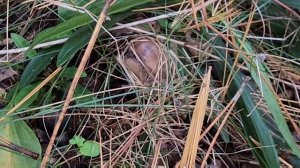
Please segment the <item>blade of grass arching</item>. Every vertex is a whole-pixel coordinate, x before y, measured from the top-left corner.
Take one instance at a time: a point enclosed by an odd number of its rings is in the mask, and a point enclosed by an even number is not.
[[[252,151],[256,157],[262,167],[267,167],[271,168],[276,167],[280,167],[276,149],[273,140],[263,119],[261,115],[261,111],[257,108],[252,96],[251,95],[251,90],[249,86],[244,88],[244,91],[236,106],[238,110],[241,110],[239,114],[243,124],[244,131],[245,137],[250,147],[253,147]],[[226,63],[226,73],[229,73],[232,67],[233,61],[229,58],[225,58],[226,54],[224,50],[220,49],[214,49],[214,53],[224,60],[225,63],[218,61],[214,62],[215,74],[221,81],[223,77],[223,73],[225,64]],[[228,90],[227,96],[231,99],[242,84],[244,75],[240,72],[234,72],[235,75],[231,84]],[[225,47],[226,45],[220,40],[222,39],[217,39],[214,45],[219,46]],[[251,141],[251,137],[252,138],[259,142],[262,146],[266,146],[268,147],[258,148],[256,144]],[[247,115],[253,112],[250,116]]]
[[[68,40],[63,46],[58,55],[56,64],[57,66],[61,66],[69,60],[72,59],[75,54],[86,45],[91,37],[92,33],[92,28],[90,28],[95,26],[92,26],[86,25],[77,30]],[[111,16],[111,20],[105,23],[104,24],[103,26],[107,29],[108,29],[121,20],[133,14],[131,13],[133,12],[128,12],[120,14]],[[100,36],[105,32],[102,28],[98,36]]]
[[[242,56],[242,57],[246,63],[247,66],[250,71],[252,77],[262,93],[264,93],[262,95],[275,121],[275,122],[286,142],[289,146],[295,155],[297,155],[300,159],[300,151],[298,146],[294,140],[294,138],[291,133],[283,114],[285,113],[289,118],[287,111],[283,112],[281,108],[285,109],[283,108],[285,107],[281,106],[283,104],[276,94],[273,88],[270,80],[267,73],[270,70],[265,66],[264,66],[262,61],[257,61],[259,60],[258,56],[249,58],[251,62],[250,63],[247,59],[245,55]],[[248,53],[251,54],[255,53],[253,49],[250,44],[246,41],[243,45],[244,50]],[[295,129],[300,129],[292,123]],[[237,42],[240,42],[240,39],[237,39]],[[253,62],[255,65],[256,67],[253,66]],[[257,70],[259,67],[259,73]],[[291,122],[293,122],[292,119]]]

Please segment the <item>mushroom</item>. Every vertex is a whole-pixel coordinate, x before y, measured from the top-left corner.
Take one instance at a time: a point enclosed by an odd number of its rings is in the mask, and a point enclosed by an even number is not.
[[[133,75],[133,79],[138,83],[148,86],[152,85],[155,82],[159,82],[163,80],[166,76],[166,59],[163,48],[157,40],[149,37],[141,37],[131,40],[128,48],[123,52],[123,56],[122,60],[124,65],[126,65],[122,67],[127,69],[130,75]]]

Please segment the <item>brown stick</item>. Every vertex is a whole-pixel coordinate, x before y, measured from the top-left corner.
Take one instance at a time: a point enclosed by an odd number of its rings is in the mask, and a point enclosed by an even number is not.
[[[48,145],[44,156],[40,168],[45,168],[51,152],[58,131],[60,127],[66,112],[72,99],[74,92],[79,80],[81,75],[88,60],[92,51],[100,31],[102,25],[105,20],[107,11],[110,6],[112,2],[112,0],[106,0],[105,4],[100,14],[96,25],[91,38],[89,42],[86,50],[82,58],[79,66],[74,77],[70,87],[64,104],[62,110],[60,114],[57,122],[54,128],[50,141]]]
[[[5,139],[1,137],[0,138],[0,147],[2,147],[8,149],[12,151],[14,151],[31,158],[35,160],[37,160],[39,156],[39,154],[32,151],[28,149],[22,147],[16,144],[12,143]]]

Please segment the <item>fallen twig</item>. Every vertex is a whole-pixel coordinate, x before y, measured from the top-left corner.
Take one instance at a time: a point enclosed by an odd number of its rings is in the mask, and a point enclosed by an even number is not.
[[[81,74],[83,71],[92,51],[103,23],[105,20],[107,12],[112,2],[112,0],[106,0],[103,8],[99,16],[97,23],[95,27],[91,38],[86,49],[79,66],[74,77],[70,87],[65,101],[57,122],[55,126],[44,156],[40,168],[45,168],[49,158],[56,137],[66,112],[72,99],[74,92],[80,78]]]

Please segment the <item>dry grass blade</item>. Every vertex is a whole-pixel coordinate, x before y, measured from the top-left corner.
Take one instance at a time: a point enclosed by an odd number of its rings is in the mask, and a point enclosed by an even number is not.
[[[111,156],[109,160],[104,166],[104,168],[111,167],[115,164],[118,159],[131,147],[133,143],[136,138],[140,133],[143,130],[145,123],[143,123],[139,125],[134,129],[133,128],[132,132],[128,137],[123,144],[123,145],[120,146],[112,157]]]
[[[211,67],[209,67],[207,74],[205,74],[201,88],[197,99],[192,119],[188,133],[185,145],[183,155],[180,162],[180,168],[185,167],[195,167],[195,163],[198,146],[198,144],[203,123],[205,115],[205,107],[206,109],[209,93],[209,89],[211,74]]]
[[[194,21],[197,27],[197,30],[201,30],[200,29],[197,23],[198,23],[197,16],[197,11],[195,9],[195,5],[194,0],[190,0],[190,3],[192,7],[192,11],[194,19]]]
[[[152,163],[151,168],[156,168],[157,166],[158,158],[160,154],[160,152],[162,141],[160,138],[156,146],[156,148],[153,159]]]
[[[241,14],[241,11],[240,10],[236,11],[233,10],[235,9],[231,9],[227,11],[211,17],[206,20],[205,21],[209,24],[213,24],[229,17],[232,17],[237,16]],[[199,28],[205,26],[204,20],[203,22],[199,22],[194,25],[189,26],[191,27],[186,27],[180,30],[180,31],[185,32],[191,29],[193,29],[199,27]]]
[[[102,10],[93,33],[86,50],[83,56],[79,66],[74,77],[68,92],[68,94],[57,122],[55,126],[49,143],[42,161],[41,166],[42,168],[46,167],[46,164],[50,155],[53,145],[59,129],[64,117],[67,110],[72,99],[74,92],[84,68],[89,58],[96,41],[101,28],[103,23],[105,20],[107,11],[109,8],[112,2],[112,0],[106,0],[105,5]]]

